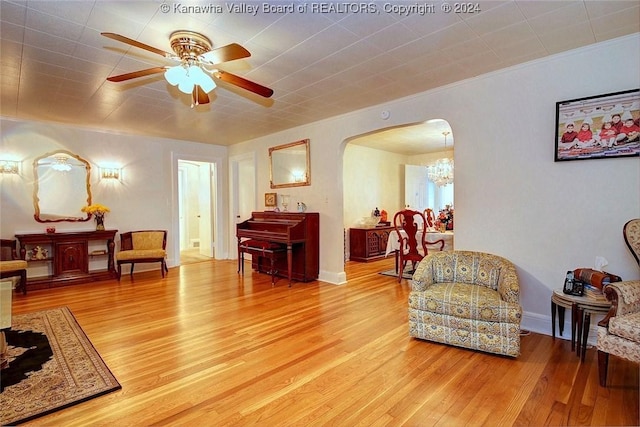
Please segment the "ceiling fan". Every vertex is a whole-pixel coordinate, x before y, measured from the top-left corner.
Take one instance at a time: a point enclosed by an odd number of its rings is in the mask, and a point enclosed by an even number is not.
[[[105,37],[143,49],[178,62],[176,66],[161,66],[109,77],[106,80],[113,82],[120,82],[154,74],[163,73],[168,83],[177,87],[181,92],[192,95],[192,106],[209,103],[209,94],[216,86],[215,79],[237,86],[266,98],[272,97],[273,90],[234,74],[217,69],[218,64],[251,56],[250,52],[236,42],[213,50],[211,41],[205,36],[196,32],[184,30],[174,31],[170,36],[170,45],[175,53],[170,53],[118,34],[107,32],[100,33]]]

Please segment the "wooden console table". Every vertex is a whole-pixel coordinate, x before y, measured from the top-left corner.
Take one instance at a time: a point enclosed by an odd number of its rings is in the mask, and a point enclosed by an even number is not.
[[[114,260],[114,251],[115,245],[114,240],[117,230],[105,230],[101,231],[67,232],[22,234],[15,235],[20,243],[20,257],[30,262],[52,262],[52,275],[27,278],[27,289],[38,289],[62,286],[79,283],[117,278]],[[94,256],[103,256],[107,258],[106,269],[94,270],[89,270],[89,259]],[[26,255],[36,246],[40,246],[47,250],[48,257],[40,259],[34,259]],[[105,249],[100,253],[89,253],[89,241],[106,241]]]

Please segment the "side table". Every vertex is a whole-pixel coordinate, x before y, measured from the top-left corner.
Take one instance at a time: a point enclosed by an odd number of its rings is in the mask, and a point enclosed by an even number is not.
[[[612,304],[608,301],[600,301],[590,298],[565,294],[559,290],[554,290],[551,298],[552,324],[552,335],[555,339],[555,321],[557,312],[559,320],[559,331],[561,336],[563,332],[565,308],[571,309],[571,349],[576,351],[576,355],[584,361],[590,325],[590,320],[591,314],[606,314],[609,310]]]

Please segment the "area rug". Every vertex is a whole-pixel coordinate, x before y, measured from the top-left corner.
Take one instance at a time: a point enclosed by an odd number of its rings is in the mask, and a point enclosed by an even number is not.
[[[13,316],[11,329],[5,332],[8,345],[9,358],[7,367],[0,370],[0,425],[16,425],[116,390],[121,387],[79,325],[70,310],[66,307]]]
[[[391,276],[397,278],[398,274],[395,269],[390,269],[392,270],[388,270],[380,272],[379,274],[387,276]],[[406,279],[411,279],[414,272],[414,270],[406,270],[404,271],[403,272],[403,278]]]

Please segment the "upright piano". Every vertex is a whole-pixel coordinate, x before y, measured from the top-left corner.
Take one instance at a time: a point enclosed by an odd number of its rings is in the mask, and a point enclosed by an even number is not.
[[[236,229],[236,235],[238,242],[239,260],[241,259],[240,248],[241,243],[248,239],[274,244],[279,244],[286,248],[287,254],[286,259],[276,259],[275,264],[275,270],[277,275],[304,282],[316,280],[319,275],[319,213],[280,212],[266,211],[264,212],[252,212],[251,218],[237,224]],[[252,261],[252,268],[260,272],[273,273],[271,265],[265,259],[253,256]]]

